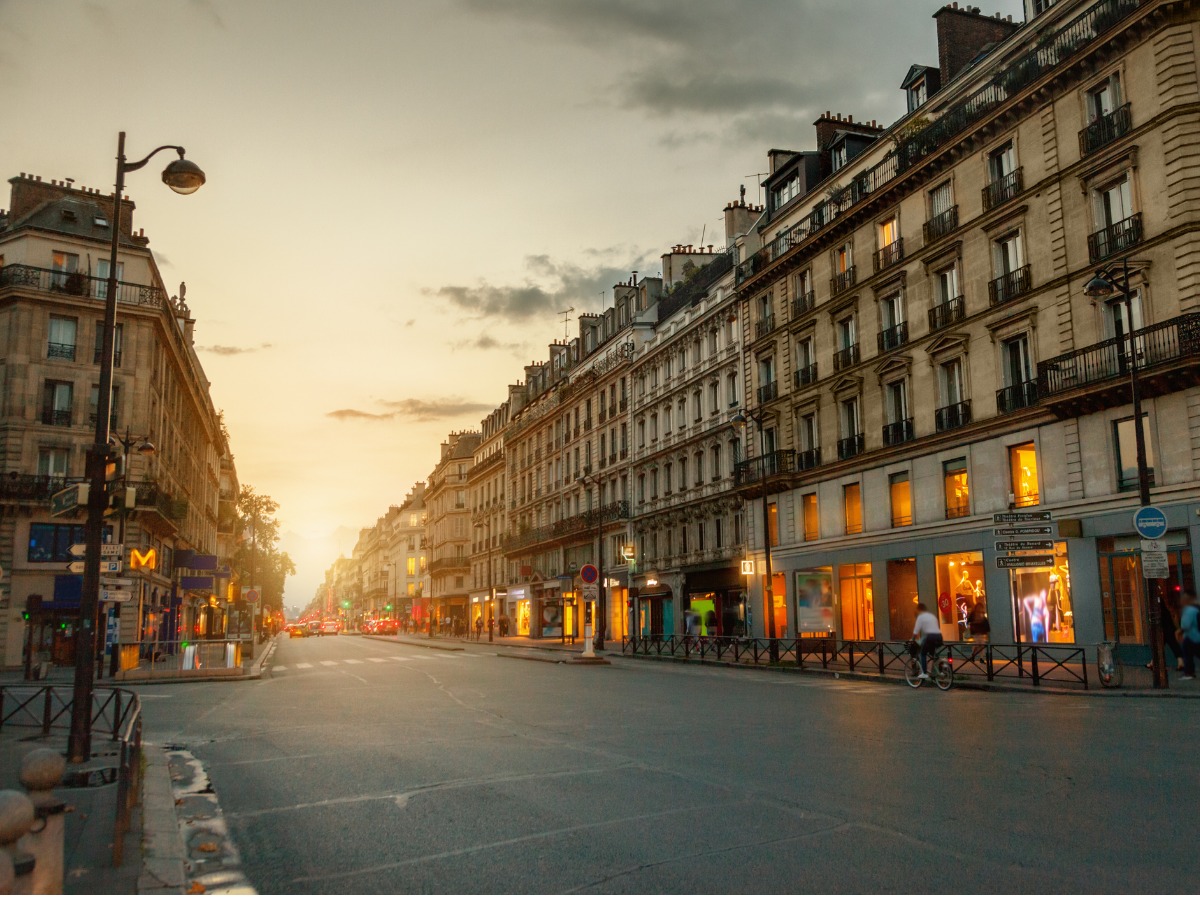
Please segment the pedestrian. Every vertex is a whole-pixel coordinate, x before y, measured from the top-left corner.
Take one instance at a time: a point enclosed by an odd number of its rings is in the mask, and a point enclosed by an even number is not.
[[[707,636],[712,637],[716,636],[718,631],[718,624],[715,610],[709,609],[705,615],[705,629]]]
[[[986,612],[985,602],[977,599],[968,614],[967,619],[971,640],[974,645],[972,652],[967,661],[974,661],[979,654],[984,651],[990,639],[990,624]]]
[[[1182,593],[1182,609],[1180,619],[1180,626],[1177,636],[1181,641],[1184,673],[1179,680],[1194,680],[1196,672],[1196,660],[1200,653],[1200,611],[1195,592],[1191,589],[1185,589]]]
[[[937,617],[931,613],[923,602],[918,602],[916,609],[918,614],[914,625],[913,636],[919,643],[921,679],[928,679],[927,664],[929,655],[943,645],[944,641]]]
[[[1182,649],[1176,636],[1180,626],[1180,614],[1173,606],[1171,599],[1160,595],[1154,602],[1158,603],[1161,616],[1161,635],[1165,648],[1171,649],[1175,657],[1176,663],[1176,671],[1183,671]],[[1153,660],[1146,664],[1147,669],[1153,669]]]
[[[475,633],[477,641],[481,639],[484,624],[482,615],[478,615],[475,624]]]

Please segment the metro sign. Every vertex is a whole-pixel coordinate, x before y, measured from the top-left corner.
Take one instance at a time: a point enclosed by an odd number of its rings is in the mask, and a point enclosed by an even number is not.
[[[134,547],[130,552],[129,562],[131,570],[146,569],[152,570],[157,568],[157,557],[155,548],[150,548],[144,551]]]

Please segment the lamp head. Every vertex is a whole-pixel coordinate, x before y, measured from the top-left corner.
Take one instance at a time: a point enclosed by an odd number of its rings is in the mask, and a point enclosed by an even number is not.
[[[748,418],[744,410],[739,410],[731,419],[731,424],[739,428],[745,428],[748,422]]]
[[[1114,286],[1098,271],[1087,283],[1084,287],[1083,291],[1084,295],[1093,298],[1106,298],[1112,295],[1115,291]]]
[[[143,439],[141,443],[137,447],[137,452],[148,456],[153,455],[157,452],[154,444],[147,439]]]
[[[184,158],[181,151],[180,158],[168,164],[162,174],[162,181],[174,191],[181,194],[189,194],[193,193],[206,183],[206,178],[202,170],[194,163]]]

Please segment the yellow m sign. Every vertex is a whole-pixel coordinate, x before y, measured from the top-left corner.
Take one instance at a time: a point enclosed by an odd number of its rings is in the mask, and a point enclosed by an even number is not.
[[[130,570],[144,569],[156,569],[157,564],[156,551],[153,547],[143,551],[133,547],[130,554]]]

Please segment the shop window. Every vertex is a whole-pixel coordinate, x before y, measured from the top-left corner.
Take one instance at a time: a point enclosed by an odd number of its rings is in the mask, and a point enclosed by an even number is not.
[[[819,539],[819,518],[816,492],[802,495],[802,509],[804,540],[810,541]]]
[[[1136,449],[1136,436],[1133,417],[1114,422],[1114,440],[1118,481],[1118,489],[1122,491],[1139,489],[1139,480]],[[1142,430],[1145,446],[1147,472],[1149,484],[1154,485],[1154,457],[1149,435],[1148,414],[1142,413]]]
[[[874,640],[874,620],[871,564],[866,564],[839,565],[839,599],[841,610],[841,638],[847,640]]]
[[[911,483],[908,471],[889,475],[889,486],[891,506],[891,523],[893,528],[908,526],[912,524],[912,510]]]
[[[912,635],[916,617],[916,605],[919,601],[917,582],[917,570],[915,558],[900,558],[886,561],[890,631],[890,639],[895,640],[909,640]]]
[[[1030,442],[1009,448],[1009,463],[1011,479],[1011,502],[1016,507],[1032,506],[1039,504],[1038,473],[1035,444]]]
[[[833,574],[831,567],[814,568],[797,570],[795,574],[796,602],[796,619],[797,633],[802,636],[822,637],[833,633],[835,626],[833,588],[832,580]]]
[[[943,462],[943,472],[946,518],[955,518],[968,516],[970,512],[968,478],[965,457]]]
[[[778,509],[776,502],[772,502],[767,505],[768,521],[768,525],[771,547],[779,546]]]
[[[845,524],[845,534],[860,534],[863,529],[863,522],[861,484],[857,483],[844,485],[843,489]]]
[[[987,614],[987,601],[984,583],[983,555],[981,551],[968,551],[959,553],[939,555],[935,558],[937,578],[937,613],[944,640],[967,640],[967,622],[970,611],[980,603]]]
[[[1056,542],[1051,566],[1014,569],[1010,575],[1015,634],[1018,642],[1043,643],[1074,643],[1075,635],[1066,542]]]
[[[69,549],[74,544],[84,542],[84,525],[79,525],[31,523],[29,527],[29,540],[26,560],[31,563],[68,562],[74,560]]]

